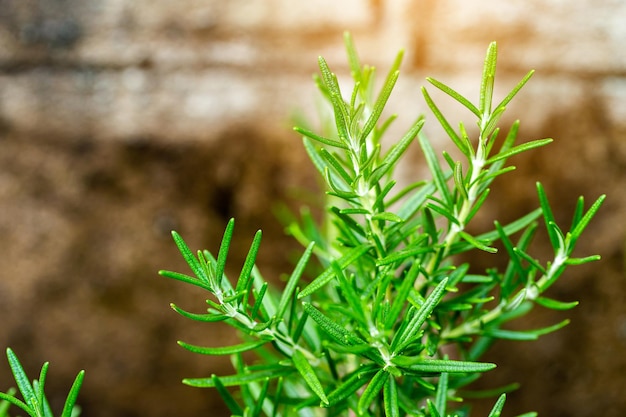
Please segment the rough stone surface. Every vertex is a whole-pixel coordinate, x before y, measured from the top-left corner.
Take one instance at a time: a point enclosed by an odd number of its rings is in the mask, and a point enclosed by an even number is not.
[[[193,325],[168,310],[169,302],[200,309],[205,295],[155,275],[158,269],[184,269],[168,232],[177,229],[194,248],[216,249],[227,219],[238,218],[231,265],[240,265],[256,229],[265,230],[259,267],[274,280],[290,268],[288,255],[299,250],[272,215],[272,206],[316,189],[315,174],[290,127],[293,113],[316,114],[312,79],[318,54],[324,56],[343,81],[348,76],[341,36],[346,29],[353,33],[363,61],[385,70],[400,47],[407,49],[400,81],[390,103],[399,114],[398,132],[422,111],[429,119],[427,130],[441,150],[447,144],[418,91],[428,74],[476,97],[484,52],[492,39],[499,43],[498,94],[505,94],[531,67],[538,71],[510,108],[504,122],[522,119],[521,138],[554,137],[554,144],[513,160],[519,169],[494,187],[488,212],[476,219],[475,230],[490,227],[493,219],[510,220],[537,206],[534,182],[543,181],[561,222],[567,223],[577,196],[584,195],[589,203],[604,192],[610,196],[580,245],[580,254],[601,253],[603,262],[575,269],[550,291],[555,298],[581,301],[581,305],[568,313],[536,312],[518,326],[526,328],[572,318],[572,325],[535,343],[498,343],[488,358],[502,365],[481,383],[488,388],[518,380],[523,387],[507,399],[507,416],[535,409],[545,416],[622,416],[625,412],[626,288],[624,284],[626,142],[626,25],[626,4],[618,0],[517,0],[502,2],[449,0],[243,1],[0,0],[0,287],[1,346],[12,346],[33,375],[44,360],[51,362],[48,390],[57,409],[78,369],[86,369],[87,377],[80,400],[86,416],[168,416],[227,415],[213,392],[183,387],[180,378],[230,372],[228,364],[190,354],[177,346],[175,340],[211,345],[233,338],[228,329]],[[417,149],[400,171],[407,181],[425,173]],[[459,110],[443,95],[432,93],[446,111]],[[498,261],[488,257],[477,259],[477,270]],[[1,381],[8,381],[8,366],[0,360]],[[475,415],[486,415],[492,400],[479,406]]]

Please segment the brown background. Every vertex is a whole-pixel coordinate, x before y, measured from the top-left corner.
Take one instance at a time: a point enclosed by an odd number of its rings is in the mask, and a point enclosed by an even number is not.
[[[535,343],[499,343],[488,357],[501,365],[484,380],[484,387],[518,380],[523,388],[510,396],[504,416],[537,409],[544,416],[622,416],[626,411],[626,320],[624,275],[626,139],[626,3],[613,0],[518,0],[503,2],[451,0],[328,0],[303,2],[288,0],[149,0],[0,0],[0,320],[0,346],[12,346],[33,377],[44,360],[52,362],[47,391],[58,410],[78,369],[87,369],[86,381],[79,400],[87,417],[178,416],[223,415],[223,409],[211,391],[182,387],[181,377],[230,373],[229,365],[188,353],[175,344],[176,339],[205,345],[227,342],[232,336],[221,327],[198,326],[181,319],[167,307],[171,301],[191,310],[202,308],[204,294],[156,276],[157,269],[184,269],[168,233],[178,229],[192,247],[216,250],[225,222],[233,215],[237,221],[231,268],[239,266],[257,227],[265,232],[259,264],[266,277],[277,281],[299,246],[284,234],[271,208],[317,189],[315,174],[291,129],[290,117],[298,110],[311,118],[316,113],[312,77],[319,54],[345,79],[347,67],[341,37],[344,30],[352,31],[363,60],[385,71],[399,47],[407,49],[401,80],[390,104],[398,114],[400,131],[420,112],[427,113],[429,134],[441,150],[448,145],[418,92],[427,74],[476,97],[484,51],[492,39],[499,43],[498,93],[503,94],[532,67],[538,71],[509,110],[507,122],[520,117],[522,140],[551,136],[556,143],[513,160],[519,169],[495,186],[488,211],[474,224],[476,231],[488,227],[494,219],[508,221],[537,206],[533,183],[542,181],[557,209],[557,218],[567,225],[577,195],[585,195],[589,203],[605,192],[610,197],[580,245],[579,255],[602,254],[602,263],[572,269],[549,293],[557,299],[582,301],[580,307],[567,313],[537,312],[517,326],[527,328],[571,318],[572,325]],[[416,148],[401,172],[407,181],[421,178],[425,171]],[[4,360],[0,362],[0,390],[12,384]],[[503,261],[489,257],[476,261],[478,270]],[[458,111],[444,96],[434,94],[446,111]],[[474,415],[487,415],[482,405]]]

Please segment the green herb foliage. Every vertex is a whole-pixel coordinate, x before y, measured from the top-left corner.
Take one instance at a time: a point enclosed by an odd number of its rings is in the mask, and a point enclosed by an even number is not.
[[[233,284],[224,274],[234,221],[229,222],[216,258],[209,251],[192,252],[176,232],[172,236],[194,275],[161,270],[163,276],[201,287],[210,293],[206,313],[192,313],[172,304],[174,310],[189,319],[208,322],[223,321],[240,331],[242,342],[233,346],[199,347],[180,342],[181,346],[195,353],[232,356],[233,374],[185,379],[185,385],[216,388],[234,416],[467,416],[470,408],[462,398],[478,395],[467,390],[468,385],[496,365],[479,361],[495,339],[531,340],[565,326],[568,320],[545,328],[522,331],[509,330],[506,323],[527,313],[535,305],[563,311],[577,304],[550,299],[544,294],[569,266],[600,259],[596,256],[573,257],[575,245],[604,199],[603,195],[586,210],[582,196],[578,201],[569,231],[556,224],[544,187],[537,183],[538,209],[508,224],[495,223],[493,229],[475,236],[466,227],[487,199],[491,182],[514,168],[506,163],[511,156],[548,144],[550,138],[516,144],[519,122],[515,122],[503,135],[498,124],[508,104],[532,76],[531,70],[499,104],[493,96],[498,47],[492,42],[487,51],[477,104],[440,81],[428,77],[428,83],[465,107],[476,119],[478,135],[471,139],[463,123],[456,128],[423,87],[424,100],[462,158],[456,161],[448,151],[439,159],[429,139],[421,131],[425,119],[420,115],[403,137],[384,152],[381,140],[395,117],[382,118],[390,95],[398,78],[402,52],[395,59],[379,91],[375,95],[376,68],[361,64],[349,33],[345,37],[353,83],[352,91],[346,95],[326,61],[320,57],[317,85],[334,113],[331,131],[320,134],[296,126],[307,152],[325,182],[328,196],[324,219],[318,225],[307,211],[287,229],[306,248],[281,293],[268,284],[254,265],[262,235],[256,234],[238,279]],[[403,155],[412,144],[421,147],[432,177],[398,189],[393,173]],[[497,252],[496,245],[505,249],[497,255],[509,258],[505,270],[489,269],[483,274],[470,273],[470,265],[458,262],[459,255],[474,251]],[[548,263],[534,258],[529,249],[542,219],[555,252]],[[502,393],[489,416],[499,416],[506,397]],[[500,393],[515,387],[503,387]]]
[[[7,358],[15,380],[23,400],[14,396],[18,392],[13,388],[4,393],[0,393],[0,417],[9,417],[9,407],[12,405],[20,409],[28,415],[32,417],[53,417],[54,415],[44,392],[44,388],[49,365],[47,361],[42,367],[39,378],[32,381],[28,378],[20,362],[17,357],[11,349],[7,347]],[[79,391],[83,381],[84,375],[84,371],[80,371],[73,384],[68,395],[60,417],[78,417],[80,414],[80,408],[75,405]]]

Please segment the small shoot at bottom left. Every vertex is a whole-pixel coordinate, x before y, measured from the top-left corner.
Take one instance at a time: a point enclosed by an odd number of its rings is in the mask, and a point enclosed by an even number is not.
[[[14,388],[9,389],[6,393],[0,391],[0,417],[10,417],[9,410],[11,405],[19,408],[28,415],[34,417],[54,417],[53,413],[44,392],[46,377],[49,365],[49,362],[44,363],[41,369],[39,379],[35,379],[31,382],[27,376],[19,360],[13,351],[7,347],[7,358],[16,383],[23,400],[16,397],[17,390]],[[80,414],[80,408],[75,404],[84,378],[84,370],[81,370],[76,377],[65,402],[61,417],[78,417]]]

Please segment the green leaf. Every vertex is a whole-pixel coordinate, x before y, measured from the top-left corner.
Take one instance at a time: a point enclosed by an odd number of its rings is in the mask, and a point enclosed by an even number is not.
[[[587,226],[591,220],[596,214],[602,204],[606,198],[606,195],[601,195],[592,205],[585,215],[581,219],[576,225],[573,229],[571,233],[573,244],[577,240]]]
[[[544,307],[555,310],[568,310],[577,306],[579,303],[578,301],[568,302],[564,302],[552,299],[545,297],[537,297],[534,301],[538,304]]]
[[[333,268],[329,267],[298,294],[298,298],[300,299],[313,293],[331,281],[334,277],[334,273]],[[342,269],[345,269],[368,251],[370,248],[367,244],[350,249],[344,256],[337,260],[337,262]]]
[[[78,395],[84,379],[85,371],[81,370],[76,377],[73,383],[65,402],[61,417],[70,417],[74,416],[73,410],[74,411]]]
[[[328,163],[328,167],[333,169],[334,173],[339,175],[339,176],[343,181],[346,185],[350,185],[354,180],[350,175],[344,168],[341,163],[336,156],[332,154],[322,147],[319,151],[320,156]],[[332,183],[336,183],[336,180],[333,180]]]
[[[495,79],[497,56],[497,47],[496,42],[492,42],[489,46],[485,59],[481,83],[479,101],[479,109],[483,119],[487,115],[491,114],[494,81]]]
[[[309,361],[299,349],[295,349],[293,352],[292,360],[296,368],[307,384],[320,399],[324,405],[330,403],[318,378]]]
[[[213,355],[217,356],[222,355],[229,355],[255,349],[269,342],[269,340],[255,340],[257,341],[248,342],[230,346],[220,347],[205,347],[193,345],[180,341],[177,343],[182,347],[192,352],[207,355]]]
[[[256,259],[261,243],[262,233],[259,229],[255,235],[252,243],[247,255],[238,280],[235,290],[236,293],[244,292],[244,295],[242,305],[247,305],[249,290],[250,292],[251,274],[255,264]]]
[[[493,369],[497,366],[492,363],[475,362],[467,361],[461,361],[442,359],[428,359],[421,357],[415,357],[397,356],[391,360],[397,366],[414,372],[433,373],[468,373],[485,372]]]
[[[400,208],[397,210],[397,214],[402,218],[406,220],[412,219],[415,215],[423,206],[423,205],[431,195],[435,192],[436,188],[434,182],[429,182],[424,185],[416,192],[407,198]],[[408,187],[409,192],[421,184],[417,183]]]
[[[376,261],[376,265],[380,266],[400,263],[419,254],[425,253],[433,251],[433,249],[430,245],[421,244],[425,239],[427,235],[423,235],[420,239],[407,248],[403,250],[397,251],[387,256]]]
[[[375,126],[382,113],[390,95],[396,83],[399,76],[399,71],[396,70],[392,73],[390,73],[374,105],[371,113],[364,125],[359,138],[359,144],[364,142]]]
[[[6,352],[9,364],[16,382],[26,404],[32,408],[38,408],[38,400],[33,388],[18,358],[10,348],[7,348]]]
[[[550,137],[545,139],[535,140],[521,144],[512,148],[508,149],[507,151],[501,152],[490,158],[486,162],[486,164],[490,164],[499,160],[504,160],[512,156],[535,148],[547,145],[553,141]]]
[[[289,303],[292,299],[298,283],[309,260],[315,246],[315,242],[311,242],[299,260],[286,285],[282,293],[276,313],[276,319],[282,319],[287,309]]]
[[[488,416],[489,417],[500,417],[506,398],[506,394],[501,394],[493,408]]]
[[[456,100],[465,107],[473,113],[478,117],[481,117],[481,113],[479,109],[475,106],[467,99],[457,92],[448,86],[441,82],[431,77],[427,77],[426,80],[428,81],[436,87]]]
[[[395,379],[392,375],[388,375],[383,388],[383,401],[385,413],[385,417],[400,417],[400,411],[397,386]]]
[[[441,196],[447,207],[452,207],[453,201],[447,184],[447,180],[446,176],[442,170],[438,159],[435,154],[431,144],[425,136],[421,134],[417,136],[430,170],[433,175],[434,182]]]
[[[359,336],[348,330],[345,327],[329,318],[309,303],[307,302],[303,302],[303,308],[308,314],[320,327],[327,334],[336,342],[344,346],[364,345],[365,343]]]
[[[328,394],[329,405],[331,406],[337,404],[341,401],[351,396],[364,385],[369,381],[369,375],[374,373],[377,368],[374,368],[373,365],[364,365],[347,376],[339,386]]]
[[[462,153],[467,156],[471,155],[471,150],[467,146],[466,142],[462,140],[452,127],[438,107],[436,105],[424,87],[422,87],[422,92],[427,104],[445,131],[455,144]]]
[[[16,398],[12,395],[7,394],[0,392],[0,399],[1,399],[19,408],[25,412],[29,415],[33,417],[38,417],[28,405],[27,405],[22,401]]]
[[[426,299],[417,312],[415,312],[405,326],[398,331],[394,336],[391,345],[392,353],[400,353],[415,336],[419,332],[421,327],[443,297],[445,293],[445,289],[448,279],[444,278],[431,293]]]
[[[491,337],[509,340],[528,341],[538,339],[539,336],[551,333],[562,328],[571,322],[567,319],[554,325],[534,330],[520,331],[516,331],[500,329],[492,329],[486,330],[484,334]]]
[[[591,262],[597,261],[601,259],[601,255],[594,255],[590,256],[581,258],[569,258],[565,261],[565,265],[580,265]]]
[[[255,382],[263,382],[267,378],[273,379],[288,375],[294,372],[294,368],[278,365],[274,365],[262,370],[220,377],[220,381],[225,387],[246,385]],[[183,381],[184,384],[191,386],[203,388],[213,388],[215,385],[213,378],[185,378]]]
[[[497,110],[497,108],[506,107],[508,104],[521,89],[528,81],[532,76],[534,74],[534,70],[530,70],[522,79],[511,91],[496,107]]]
[[[373,185],[379,181],[385,174],[397,166],[397,162],[418,134],[425,122],[424,118],[422,116],[415,122],[411,128],[400,141],[391,147],[391,148],[384,157],[381,162],[378,169],[373,172],[370,178],[370,185]]]
[[[48,370],[49,366],[49,362],[45,362],[42,367],[40,373],[39,379],[33,381],[33,386],[35,393],[37,397],[38,409],[42,412],[45,417],[52,417],[52,412],[49,405],[44,392],[45,383]]]
[[[346,49],[351,70],[353,79],[358,82],[362,80],[361,67],[360,60],[353,40],[350,32],[346,31],[344,34],[344,42]]]
[[[303,143],[305,150],[313,164],[320,174],[323,176],[325,175],[326,165],[324,161],[319,154],[319,151],[312,142],[312,141],[305,137],[303,137]]]
[[[337,263],[338,262],[332,261],[331,265],[334,271],[340,286],[341,292],[346,301],[348,305],[347,307],[362,321],[365,322],[365,314],[364,314],[360,298],[352,284],[345,275],[342,270]]]
[[[546,194],[544,189],[541,183],[537,182],[536,185],[539,198],[540,205],[546,226],[548,230],[549,237],[553,248],[559,248],[559,240],[556,234],[553,232],[556,230],[548,225],[552,224],[556,225],[556,222]]]
[[[438,386],[435,399],[435,404],[438,411],[441,415],[446,415],[447,402],[448,388],[448,373],[444,372],[439,376]]]
[[[208,284],[200,280],[185,274],[180,273],[171,271],[162,270],[157,273],[164,277],[176,280],[190,284],[204,289],[208,291],[213,292],[212,287]]]
[[[216,284],[220,289],[223,277],[228,253],[234,229],[234,219],[231,218],[228,223],[222,239],[222,242],[219,249],[217,261],[215,269],[215,276]]]
[[[442,416],[439,412],[436,406],[431,400],[430,398],[428,399],[427,400],[427,405],[429,412],[429,416],[432,417],[440,417]]]
[[[326,145],[343,149],[350,149],[347,145],[341,142],[318,135],[306,129],[299,127],[294,127],[294,131],[299,133],[306,137],[314,140]]]
[[[14,396],[17,392],[18,391],[14,388],[9,388],[6,393],[0,393],[0,416],[5,417],[9,417],[8,411],[11,405],[11,403],[3,399],[3,398],[8,397],[14,397]]]
[[[459,234],[460,236],[474,247],[489,253],[497,253],[497,249],[489,246],[478,239],[472,236],[464,231],[460,231]]]
[[[229,318],[229,316],[215,312],[213,312],[206,314],[201,314],[191,313],[184,310],[172,303],[171,302],[170,307],[179,314],[185,317],[195,321],[208,322],[214,322],[221,321],[225,320]]]
[[[421,270],[421,266],[419,262],[414,262],[402,280],[402,282],[394,298],[386,319],[385,324],[385,329],[391,329],[399,318],[408,298],[410,292]]]
[[[384,369],[380,369],[374,376],[363,392],[360,396],[357,407],[359,415],[365,415],[367,412],[371,404],[379,394],[389,376],[389,375]]]
[[[236,416],[244,414],[241,408],[237,403],[230,393],[222,383],[220,379],[214,373],[211,377],[213,381],[214,386],[229,409],[232,414]]]
[[[373,217],[372,215],[372,220],[382,220],[396,223],[400,223],[404,221],[402,218],[395,214],[391,212],[383,212],[375,214]]]
[[[187,263],[193,272],[200,280],[206,284],[207,288],[211,288],[210,285],[210,281],[208,276],[198,260],[196,258],[180,235],[177,232],[173,231],[171,233],[174,240],[180,252]],[[173,278],[172,276],[166,276],[170,278]],[[174,278],[175,279],[181,279],[179,278]]]

